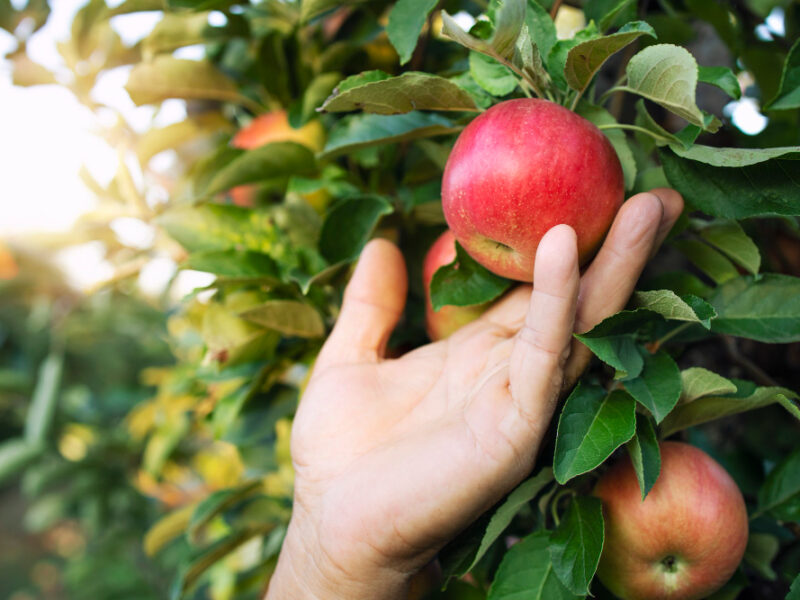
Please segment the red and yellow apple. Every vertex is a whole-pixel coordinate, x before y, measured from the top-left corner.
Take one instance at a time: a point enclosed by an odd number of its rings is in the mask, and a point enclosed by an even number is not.
[[[447,230],[439,236],[426,254],[423,264],[423,280],[426,298],[426,330],[431,340],[436,341],[447,337],[463,326],[479,317],[486,310],[486,305],[469,306],[463,307],[447,305],[443,307],[438,311],[434,311],[431,299],[430,286],[434,274],[442,266],[450,264],[456,258],[455,237],[451,231]]]
[[[534,255],[540,240],[549,229],[558,224],[569,224],[577,233],[579,256],[582,264],[588,261],[602,241],[623,201],[624,185],[621,165],[614,149],[606,137],[596,126],[569,110],[552,102],[536,99],[516,99],[497,104],[473,120],[460,135],[448,159],[444,173],[442,189],[443,208],[448,225],[461,245],[475,260],[498,275],[522,281],[532,281]]]
[[[622,600],[700,600],[725,585],[741,561],[748,539],[748,518],[742,494],[730,475],[706,453],[691,445],[675,442],[661,442],[661,474],[643,502],[634,468],[628,458],[617,463],[602,476],[593,493],[602,500],[605,523],[605,541],[597,574],[605,586]]]

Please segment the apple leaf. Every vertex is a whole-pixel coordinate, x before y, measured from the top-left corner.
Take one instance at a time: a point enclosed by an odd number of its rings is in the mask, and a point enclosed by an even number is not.
[[[372,231],[382,216],[392,213],[394,208],[386,199],[377,195],[365,195],[346,199],[338,203],[327,215],[320,233],[319,248],[320,252],[329,262],[333,264],[355,260],[368,240]]]
[[[491,56],[496,55],[488,42],[471,35],[463,30],[451,16],[444,10],[441,11],[442,23],[442,33],[454,41],[467,48]]]
[[[663,128],[650,114],[643,99],[639,99],[636,104],[636,114],[635,125],[643,128],[654,134],[653,137],[657,146],[663,146],[668,144],[681,147],[685,144],[680,138]],[[648,141],[652,137],[648,135]]]
[[[761,258],[759,250],[757,246],[736,221],[717,221],[703,227],[699,233],[704,240],[717,248],[730,258],[753,274],[757,274],[760,268]]]
[[[714,67],[698,66],[698,81],[712,85],[720,89],[732,98],[737,100],[741,98],[741,88],[737,79],[733,72],[727,67]]]
[[[396,50],[400,58],[400,64],[404,66],[411,58],[429,13],[437,6],[437,0],[398,0],[392,8],[389,14],[386,30],[389,40]]]
[[[583,596],[589,593],[589,586],[599,563],[604,541],[604,523],[602,509],[602,502],[596,497],[576,496],[572,500],[556,530],[551,533],[549,550],[554,572],[564,586],[576,595]]]
[[[797,449],[779,463],[768,475],[758,494],[758,507],[756,513],[758,515],[767,513],[778,519],[795,520],[800,519],[800,449]]]
[[[309,338],[322,337],[325,333],[325,325],[319,312],[312,306],[303,302],[291,300],[271,300],[260,305],[250,308],[238,315],[244,319],[271,330],[277,331],[286,336]]]
[[[538,531],[525,538],[506,552],[498,568],[488,594],[487,600],[513,600],[521,598],[528,600],[577,600],[584,596],[574,594],[564,587],[555,574],[549,552],[550,537],[548,531]]]
[[[617,17],[624,10],[633,4],[635,0],[588,0],[584,7],[587,20],[594,20],[598,25],[599,31],[604,31],[611,27]]]
[[[736,168],[714,166],[693,160],[687,160],[676,155],[674,150],[660,149],[659,154],[666,176],[672,186],[682,194],[687,203],[709,215],[726,219],[740,219],[757,216],[800,216],[800,203],[795,200],[800,192],[800,179],[796,176],[800,163],[793,159],[799,156],[797,147],[776,149],[782,151],[781,158],[772,158]],[[719,157],[728,157],[735,153],[722,151]],[[765,154],[752,149],[747,152],[757,153],[758,159]],[[708,149],[707,156],[719,149]]]
[[[441,115],[415,111],[406,114],[396,115],[357,114],[346,117],[338,121],[329,132],[327,144],[322,154],[325,159],[354,151],[362,148],[455,133],[462,129]]]
[[[643,360],[638,351],[635,338],[631,335],[621,335],[617,336],[608,336],[596,338],[585,338],[577,336],[592,352],[598,358],[615,369],[617,373],[615,378],[622,379],[636,378],[640,373],[643,367]]]
[[[689,147],[671,146],[672,151],[680,157],[718,167],[743,167],[758,164],[775,158],[800,159],[800,146],[763,148],[712,147],[698,144],[694,144]]]
[[[364,82],[360,85],[349,86],[345,89],[337,88],[331,96],[322,104],[321,110],[327,112],[338,112],[360,110],[365,112],[386,115],[393,115],[407,113],[417,110],[454,111],[474,111],[478,110],[471,96],[454,82],[438,76],[420,72],[406,72],[399,76]]]
[[[431,300],[435,312],[445,305],[468,306],[480,304],[491,301],[498,297],[510,287],[511,281],[494,274],[476,261],[457,243],[456,248],[456,259],[448,265],[442,266],[435,272],[431,282]]]
[[[791,48],[785,60],[777,93],[771,101],[766,104],[764,108],[768,110],[786,110],[800,108],[800,39],[797,39]]]
[[[215,100],[224,101],[237,101],[241,99],[235,82],[219,70],[210,61],[198,61],[174,58],[170,55],[159,55],[154,60],[136,64],[130,73],[125,88],[136,106],[159,103],[170,98]]]
[[[664,290],[640,291],[635,293],[632,300],[636,306],[647,309],[662,315],[665,319],[699,323],[708,330],[711,320],[717,316],[713,307],[702,299],[692,295],[681,297],[671,290],[663,289]]]
[[[44,452],[45,448],[44,443],[38,442],[31,442],[21,438],[10,438],[0,442],[0,483],[4,483],[24,469]]]
[[[660,350],[654,354],[643,352],[644,365],[640,376],[624,381],[625,388],[634,399],[650,411],[657,423],[661,422],[676,405],[680,397],[682,386],[679,368],[670,355],[663,350]]]
[[[682,403],[687,403],[706,396],[722,396],[736,393],[737,389],[736,385],[730,380],[704,368],[696,367],[692,367],[681,372],[682,385],[681,400]]]
[[[546,57],[546,61],[548,66],[548,71],[555,82],[566,91],[567,83],[565,76],[565,70],[569,54],[572,49],[581,44],[596,39],[600,37],[594,22],[590,21],[589,25],[575,34],[571,39],[560,39],[555,42],[550,51]]]
[[[785,600],[800,600],[800,573],[795,578],[790,587],[789,592]]]
[[[525,22],[527,0],[503,0],[494,14],[494,33],[491,39],[491,46],[497,54],[506,59],[510,59],[513,54],[517,39]]]
[[[567,84],[576,91],[583,92],[604,63],[614,54],[634,41],[643,34],[657,37],[652,27],[643,21],[630,22],[613,34],[581,43],[569,50],[566,61],[564,74]]]
[[[538,49],[540,55],[544,58],[548,57],[550,51],[557,40],[557,33],[554,22],[549,13],[537,0],[530,0],[527,4],[527,8],[525,16],[525,21],[531,41]]]
[[[199,533],[213,518],[246,498],[258,493],[261,482],[257,479],[237,486],[215,491],[207,496],[196,505],[185,530],[186,537],[195,544],[200,539]]]
[[[31,444],[44,443],[50,439],[60,395],[64,362],[64,353],[57,351],[52,351],[42,362],[38,369],[36,383],[29,404],[26,418],[24,435],[27,442]]]
[[[781,543],[775,534],[755,532],[751,532],[749,535],[746,548],[743,559],[745,563],[758,573],[762,577],[770,581],[774,581],[777,577],[775,572],[770,565],[779,553]]]
[[[554,469],[556,480],[562,484],[577,476],[592,470],[601,464],[612,454],[614,450],[632,438],[635,433],[635,400],[623,390],[615,390],[608,394],[601,387],[580,383],[569,396],[559,418],[554,457]]]
[[[713,247],[699,240],[693,239],[683,239],[673,242],[673,246],[679,250],[699,269],[717,284],[721,284],[739,277],[739,273],[734,264],[720,252]]]
[[[209,11],[191,13],[186,12],[178,13],[165,13],[152,30],[141,42],[142,54],[147,58],[157,54],[170,52],[182,47],[213,42],[221,42],[235,36],[246,37],[249,33],[249,28],[245,19],[237,15],[229,15],[224,26],[215,26],[209,25]]]
[[[603,134],[608,138],[615,150],[622,166],[626,189],[631,190],[636,182],[637,170],[636,161],[624,131],[614,128],[602,129]],[[617,121],[607,110],[601,107],[582,102],[578,107],[576,112],[583,117],[596,125],[616,125]]]
[[[212,273],[225,278],[236,280],[247,280],[258,279],[265,283],[275,283],[281,280],[280,267],[268,254],[246,250],[230,249],[226,250],[201,251],[190,254],[183,266],[190,269]]]
[[[661,464],[660,451],[655,430],[651,421],[646,415],[636,413],[636,434],[626,446],[635,471],[642,495],[643,502],[655,483],[660,473]]]
[[[313,18],[329,10],[342,6],[358,4],[364,0],[301,0],[300,5],[300,19],[302,23],[306,23]]]
[[[800,341],[800,278],[777,274],[765,274],[758,278],[750,276],[736,278],[717,288],[709,300],[718,313],[718,317],[712,323],[712,331],[747,338],[769,343],[787,343]]]
[[[469,61],[470,73],[475,82],[483,89],[493,96],[500,97],[504,96],[510,93],[517,87],[518,83],[517,79],[509,68],[493,59],[483,54],[472,51],[469,56]]]

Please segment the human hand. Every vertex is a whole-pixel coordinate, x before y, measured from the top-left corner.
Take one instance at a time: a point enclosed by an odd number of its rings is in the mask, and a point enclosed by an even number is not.
[[[478,319],[443,341],[423,346],[397,359],[384,359],[385,345],[404,308],[408,278],[398,248],[381,239],[367,245],[348,286],[339,318],[320,354],[294,421],[291,444],[296,474],[292,520],[267,599],[322,598],[404,598],[412,575],[430,561],[441,547],[529,474],[562,390],[572,387],[590,359],[590,351],[572,338],[573,331],[584,331],[624,307],[646,262],[666,236],[682,210],[682,199],[674,190],[660,189],[633,197],[623,205],[601,250],[583,275],[579,275],[575,233],[563,224],[548,231],[537,251],[532,288],[520,285]]]

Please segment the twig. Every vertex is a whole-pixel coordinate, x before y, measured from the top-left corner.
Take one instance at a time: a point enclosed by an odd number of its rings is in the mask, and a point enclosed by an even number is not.
[[[735,339],[730,336],[723,336],[722,339],[727,353],[730,359],[740,366],[752,376],[758,384],[769,386],[778,387],[779,383],[776,381],[760,367],[744,355],[740,353]]]
[[[559,8],[562,3],[563,0],[555,0],[555,1],[552,6],[550,11],[550,15],[553,20],[556,16]]]

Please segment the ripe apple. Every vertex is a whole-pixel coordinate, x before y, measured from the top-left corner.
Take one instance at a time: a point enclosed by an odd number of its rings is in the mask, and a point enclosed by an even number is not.
[[[662,442],[660,446],[662,463],[660,476],[643,502],[633,466],[628,458],[614,465],[599,481],[593,493],[603,501],[605,525],[605,540],[598,571],[599,578],[609,590],[624,600],[696,600],[707,597],[727,582],[741,561],[748,539],[748,518],[742,494],[729,474],[706,453],[691,445],[675,442]]]
[[[428,251],[423,262],[423,280],[426,298],[426,330],[431,340],[436,341],[447,337],[463,326],[479,317],[486,310],[486,305],[468,306],[464,307],[454,306],[444,306],[438,312],[434,311],[431,299],[430,286],[433,276],[439,267],[452,263],[456,256],[455,237],[452,231],[448,230],[440,235]]]
[[[245,127],[236,133],[231,142],[234,147],[247,150],[257,148],[270,143],[288,141],[304,145],[313,151],[318,152],[324,147],[325,139],[325,132],[319,120],[313,120],[301,127],[296,129],[290,125],[285,111],[280,110],[264,114],[255,118]],[[256,197],[256,185],[241,185],[230,190],[229,194],[233,203],[240,206],[254,206]]]
[[[568,224],[577,232],[579,256],[582,263],[587,262],[603,239],[623,201],[624,185],[620,162],[610,142],[597,127],[568,109],[548,101],[536,99],[516,99],[497,104],[473,120],[460,135],[448,159],[443,177],[442,202],[447,223],[459,242],[473,258],[496,274],[521,281],[531,281],[536,249],[542,236],[556,224]]]

